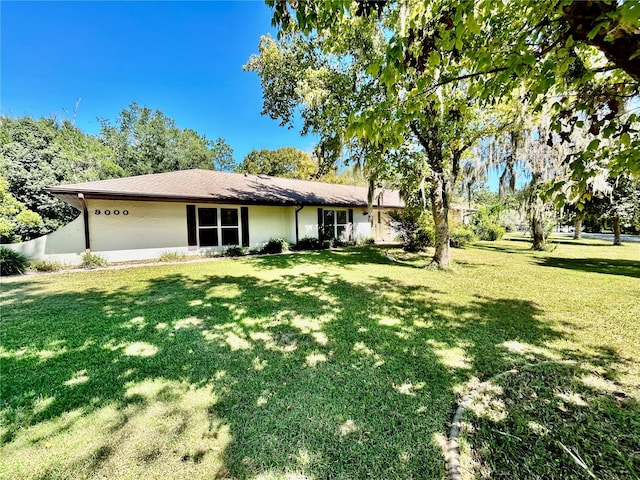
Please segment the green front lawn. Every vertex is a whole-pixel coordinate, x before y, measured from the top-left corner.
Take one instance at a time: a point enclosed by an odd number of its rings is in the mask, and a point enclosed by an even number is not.
[[[463,446],[465,475],[492,478],[599,478],[633,478],[640,470],[640,244],[611,247],[600,241],[561,241],[551,253],[533,253],[519,238],[453,251],[457,266],[445,273],[424,268],[430,258],[391,250],[367,248],[112,270],[53,274],[3,279],[0,297],[1,422],[0,478],[217,478],[268,479],[445,478],[444,445],[455,406],[471,385],[488,380],[466,418]]]

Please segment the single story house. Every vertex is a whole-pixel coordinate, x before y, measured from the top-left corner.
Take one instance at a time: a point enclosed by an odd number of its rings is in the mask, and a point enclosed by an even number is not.
[[[395,235],[389,224],[388,211],[405,206],[397,191],[380,189],[375,192],[371,219],[367,207],[367,188],[258,175],[196,169],[49,187],[44,189],[82,212],[78,218],[55,232],[27,242],[9,246],[33,258],[51,259],[70,264],[80,264],[82,254],[88,251],[99,254],[109,261],[125,261],[157,258],[165,252],[192,254],[213,254],[231,246],[259,248],[272,238],[283,238],[292,244],[305,237],[358,241],[369,237],[377,241],[394,241]]]

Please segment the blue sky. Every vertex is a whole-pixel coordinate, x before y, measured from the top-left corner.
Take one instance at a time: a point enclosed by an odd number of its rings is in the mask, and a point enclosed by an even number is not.
[[[76,102],[80,97],[75,124],[86,133],[99,133],[98,117],[113,120],[131,101],[155,109],[174,119],[179,127],[193,129],[211,139],[222,137],[233,148],[236,161],[240,162],[251,149],[293,146],[309,152],[315,141],[310,137],[300,137],[298,127],[289,130],[261,113],[262,95],[258,75],[241,70],[251,54],[257,52],[260,35],[275,34],[270,24],[271,12],[262,1],[136,2],[121,1],[103,2],[37,2],[4,0],[0,3],[1,37],[0,111],[2,115],[65,118],[72,119]]]

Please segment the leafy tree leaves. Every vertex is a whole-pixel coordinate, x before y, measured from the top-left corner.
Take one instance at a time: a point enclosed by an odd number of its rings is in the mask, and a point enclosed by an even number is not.
[[[0,234],[4,241],[27,240],[53,231],[77,217],[78,213],[74,208],[44,192],[43,187],[67,183],[75,183],[133,175],[197,168],[233,171],[236,166],[231,147],[221,138],[212,141],[190,129],[181,129],[160,111],[138,106],[134,101],[128,108],[122,110],[114,124],[103,119],[101,136],[92,136],[81,131],[69,121],[58,122],[50,118],[33,119],[29,117],[15,118],[0,117],[0,193],[3,197],[3,207],[0,213]]]

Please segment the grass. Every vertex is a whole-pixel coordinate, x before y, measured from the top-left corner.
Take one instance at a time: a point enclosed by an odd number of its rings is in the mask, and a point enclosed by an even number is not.
[[[3,279],[1,295],[1,417],[0,478],[230,478],[253,479],[308,478],[444,478],[444,440],[457,402],[470,386],[513,368],[515,373],[497,377],[478,398],[479,407],[469,412],[463,441],[469,469],[478,477],[543,478],[591,478],[574,456],[601,478],[629,478],[640,469],[640,353],[637,346],[640,335],[640,244],[612,248],[600,241],[563,242],[552,252],[530,252],[525,242],[505,240],[454,251],[456,267],[444,273],[425,268],[430,258],[391,250],[393,261],[384,250],[369,247],[274,256]],[[558,428],[552,437],[535,434]]]
[[[182,252],[170,251],[162,252],[158,259],[161,262],[179,262],[186,261],[189,259],[188,255]]]

